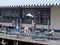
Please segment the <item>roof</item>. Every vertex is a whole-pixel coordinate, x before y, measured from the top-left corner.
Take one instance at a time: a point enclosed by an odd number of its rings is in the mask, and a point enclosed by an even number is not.
[[[60,0],[0,0],[0,7],[3,6],[51,6],[49,5],[53,6],[51,5],[56,6],[60,6]]]

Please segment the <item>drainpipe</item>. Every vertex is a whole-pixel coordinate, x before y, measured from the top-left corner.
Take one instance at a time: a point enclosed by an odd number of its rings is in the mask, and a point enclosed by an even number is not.
[[[47,22],[49,23],[47,24],[48,26],[47,32],[49,32],[50,27],[49,22],[49,18]]]

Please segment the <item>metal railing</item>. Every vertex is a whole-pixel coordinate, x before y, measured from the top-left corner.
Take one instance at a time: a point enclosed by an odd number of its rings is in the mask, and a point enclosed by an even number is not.
[[[4,31],[0,30],[0,36],[7,36],[17,38],[21,38],[26,39],[24,38],[35,40],[60,40],[60,36],[48,36],[47,33],[44,33],[38,32],[38,34],[35,32],[29,32],[25,33],[22,31],[18,32],[14,31],[7,32],[9,31]]]

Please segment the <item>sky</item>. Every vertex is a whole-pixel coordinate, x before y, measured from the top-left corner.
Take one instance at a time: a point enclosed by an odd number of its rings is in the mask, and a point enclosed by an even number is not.
[[[47,3],[47,5],[51,4],[51,6],[54,2],[54,6],[57,2],[58,6],[60,4],[60,0],[0,0],[0,6],[13,6],[11,5],[16,6],[17,6],[21,5],[19,6],[23,5],[21,6],[26,5],[38,5],[36,4],[41,5],[39,4],[44,5],[42,4],[46,5]]]

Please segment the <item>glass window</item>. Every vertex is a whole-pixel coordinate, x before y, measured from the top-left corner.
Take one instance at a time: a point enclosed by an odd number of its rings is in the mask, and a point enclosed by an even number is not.
[[[0,11],[0,17],[1,15],[1,9]]]
[[[26,14],[31,13],[34,17],[35,23],[38,24],[47,24],[49,22],[47,20],[49,19],[50,21],[50,8],[26,8],[22,10],[22,22],[25,23],[31,23],[32,22],[32,18],[31,17],[27,17]]]
[[[11,22],[12,20],[16,20],[18,18],[19,12],[18,11],[20,10],[8,9],[2,9],[0,10],[1,14],[0,14],[2,18],[0,21],[7,22]]]

